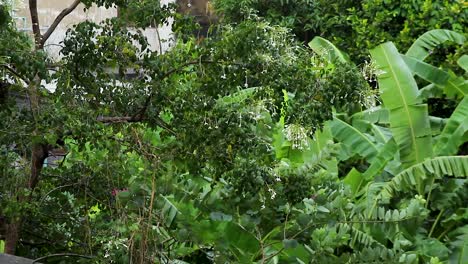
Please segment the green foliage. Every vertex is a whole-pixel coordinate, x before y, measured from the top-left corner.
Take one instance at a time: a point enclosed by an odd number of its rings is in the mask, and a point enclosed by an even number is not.
[[[43,51],[31,50],[33,45],[12,27],[6,28],[13,41],[0,40],[1,73],[11,86],[26,95],[38,94],[38,108],[15,102],[22,97],[13,97],[0,110],[2,122],[0,137],[0,221],[22,220],[21,242],[17,246],[17,254],[34,258],[59,252],[70,252],[92,256],[95,263],[411,263],[466,262],[468,162],[466,156],[456,156],[466,142],[466,99],[448,83],[456,79],[464,84],[466,79],[422,61],[422,56],[401,55],[391,42],[371,50],[374,61],[362,69],[351,63],[345,54],[325,38],[315,38],[308,48],[296,40],[289,30],[253,16],[252,5],[267,5],[265,1],[217,1],[226,10],[235,7],[252,18],[230,25],[220,25],[215,35],[202,41],[183,37],[165,54],[150,50],[141,30],[128,31],[128,23],[144,28],[152,23],[163,24],[173,10],[155,6],[153,1],[93,1],[106,7],[118,3],[127,13],[125,19],[110,19],[98,24],[88,21],[79,23],[68,31],[54,73],[50,74],[46,66],[50,63]],[[449,118],[429,116],[424,100],[432,97],[431,92],[461,100]],[[286,12],[312,6],[342,11],[354,4],[346,1],[334,2],[327,6],[321,1],[272,1],[270,7],[282,7]],[[38,186],[30,187],[32,148],[38,145],[46,146],[50,156],[44,161]],[[437,87],[425,93],[419,89],[414,74]],[[57,88],[53,93],[40,87],[40,80],[56,80]],[[269,13],[284,23],[297,24],[275,13]],[[388,1],[372,8],[397,8]],[[370,87],[376,76],[380,95]],[[131,71],[136,73],[133,79],[124,74]],[[53,161],[51,154],[64,155]]]
[[[214,2],[227,22],[237,22],[244,19],[248,19],[254,15],[262,17],[273,23],[291,28],[296,35],[307,42],[317,35],[330,40],[337,46],[348,53],[354,59],[360,62],[367,59],[367,51],[384,42],[391,41],[400,49],[405,50],[409,48],[417,38],[427,31],[434,29],[449,29],[463,34],[466,28],[468,12],[462,1],[452,0],[441,1],[423,0],[410,0],[394,1],[376,0],[354,1],[345,0],[289,1],[279,0],[275,1],[255,0],[234,1],[230,0],[218,0]],[[445,60],[445,56],[438,56],[434,63],[438,65]],[[442,54],[446,55],[448,49],[444,47]]]

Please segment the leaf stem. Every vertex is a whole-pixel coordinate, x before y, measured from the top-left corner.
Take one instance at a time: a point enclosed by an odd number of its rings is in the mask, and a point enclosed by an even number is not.
[[[442,209],[438,215],[435,221],[432,226],[430,231],[428,237],[431,237],[434,231],[436,226],[445,210],[446,209]]]

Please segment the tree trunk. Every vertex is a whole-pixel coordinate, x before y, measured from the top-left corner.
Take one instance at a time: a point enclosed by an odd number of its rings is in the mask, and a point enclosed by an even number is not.
[[[27,203],[32,198],[31,195],[36,186],[39,181],[39,177],[43,166],[43,164],[48,155],[48,149],[47,145],[39,144],[34,144],[32,149],[31,160],[31,170],[30,175],[27,186],[30,193],[30,195],[26,196],[24,194],[20,194],[17,198],[20,203],[24,202]],[[22,227],[23,219],[26,219],[25,215],[21,215],[21,217],[13,218],[6,224],[5,241],[5,253],[13,255],[15,254],[17,244],[19,240],[21,227]]]
[[[16,246],[19,239],[19,232],[21,223],[17,220],[11,220],[11,223],[8,223],[4,226],[6,226],[5,239],[5,246],[4,251],[7,255],[8,254],[14,255],[16,250]]]

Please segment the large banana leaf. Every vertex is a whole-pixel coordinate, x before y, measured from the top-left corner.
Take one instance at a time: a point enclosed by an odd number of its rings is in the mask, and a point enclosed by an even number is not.
[[[359,112],[351,116],[354,125],[355,120],[365,120],[371,123],[388,124],[389,122],[389,113],[388,109],[379,106]]]
[[[422,182],[429,177],[433,177],[436,179],[440,179],[446,176],[463,177],[468,177],[468,156],[443,156],[439,157],[436,157],[414,165],[394,176],[391,181],[384,186],[379,196],[384,200],[387,201],[394,196],[397,192],[407,190],[414,189],[418,182]]]
[[[462,78],[457,76],[453,73],[449,73],[441,69],[435,67],[422,61],[416,59],[405,55],[401,55],[405,62],[412,72],[425,80],[434,84],[443,89],[445,94],[450,98],[457,97],[463,97],[468,94],[468,82]]]
[[[354,195],[358,194],[361,189],[369,182],[379,175],[382,170],[384,169],[388,162],[394,158],[397,151],[397,146],[393,139],[390,139],[380,150],[379,152],[373,160],[367,170],[363,174],[354,168],[351,170],[343,180],[344,183],[350,186],[351,190]]]
[[[341,51],[329,41],[325,39],[318,36],[316,36],[310,43],[309,41],[309,46],[312,50],[323,58],[327,59],[329,62],[333,62],[337,61],[345,63],[350,61],[349,56],[345,53]]]
[[[468,139],[468,97],[465,97],[459,104],[448,120],[446,125],[443,130],[441,134],[438,138],[434,148],[435,155],[455,155],[458,151],[459,146],[466,142]]]
[[[457,60],[457,64],[461,67],[467,72],[468,72],[468,55],[464,55],[462,56]]]
[[[397,146],[394,140],[390,138],[387,142],[380,150],[380,151],[367,170],[363,173],[363,177],[367,180],[371,180],[372,179],[382,171],[390,160],[394,159],[395,155],[397,151]]]
[[[431,65],[415,58],[401,54],[402,57],[409,68],[413,74],[415,74],[419,76],[425,80],[440,86],[445,86],[450,76],[447,72]]]
[[[410,70],[398,52],[393,43],[387,42],[371,50],[371,54],[374,61],[382,72],[378,77],[379,87],[381,92],[381,96],[384,106],[389,110],[390,126],[395,140],[399,148],[400,157],[403,167],[406,168],[421,162],[425,159],[432,156],[432,142],[431,129],[428,116],[427,105],[421,103],[419,96],[419,90]]]
[[[406,54],[406,55],[417,59],[422,61],[429,56],[434,49],[439,45],[447,41],[451,41],[461,45],[465,42],[465,38],[462,34],[449,30],[440,29],[436,29],[427,32],[420,36],[413,44],[409,49]]]
[[[378,152],[378,148],[370,138],[356,128],[337,118],[334,118],[330,123],[331,131],[334,137],[347,146],[355,153],[359,154],[360,156],[364,157],[368,160],[372,160]]]

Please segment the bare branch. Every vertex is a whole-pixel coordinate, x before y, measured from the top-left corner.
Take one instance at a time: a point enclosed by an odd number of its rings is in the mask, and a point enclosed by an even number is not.
[[[47,40],[55,30],[59,24],[63,19],[65,17],[69,14],[80,4],[81,0],[76,0],[68,7],[61,11],[61,13],[57,16],[52,24],[48,29],[40,40],[39,45],[42,49],[44,45]],[[32,1],[34,0],[30,0],[30,2]],[[36,13],[37,15],[37,10]]]
[[[42,47],[41,44],[41,35],[39,21],[38,13],[37,8],[37,0],[29,0],[29,7],[31,18],[32,28],[34,36],[36,49],[40,49]]]

